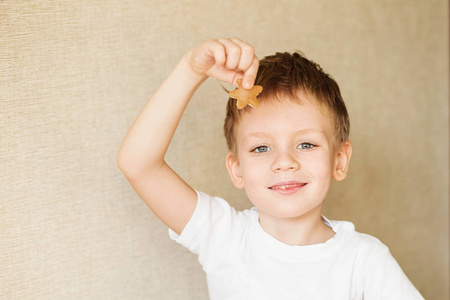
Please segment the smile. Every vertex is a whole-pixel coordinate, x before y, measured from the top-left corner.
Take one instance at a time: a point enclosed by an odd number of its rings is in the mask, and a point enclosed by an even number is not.
[[[292,194],[296,192],[307,184],[308,183],[292,182],[289,182],[285,183],[280,183],[273,186],[270,186],[268,189],[275,191],[282,194]]]

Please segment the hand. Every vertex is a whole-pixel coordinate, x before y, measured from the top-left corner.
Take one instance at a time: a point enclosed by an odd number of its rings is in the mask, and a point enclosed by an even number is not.
[[[245,89],[251,89],[254,84],[259,65],[259,61],[255,54],[252,46],[236,38],[220,39],[208,41],[187,53],[186,57],[191,68],[198,74],[202,76],[209,76],[228,83],[236,85],[236,80],[242,77],[242,84]]]

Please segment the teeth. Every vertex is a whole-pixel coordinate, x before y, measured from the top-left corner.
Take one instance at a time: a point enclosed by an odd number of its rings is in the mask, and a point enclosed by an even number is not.
[[[305,184],[290,184],[288,185],[282,185],[270,187],[269,189],[274,189],[285,190],[291,188],[300,187],[298,186],[302,186]]]

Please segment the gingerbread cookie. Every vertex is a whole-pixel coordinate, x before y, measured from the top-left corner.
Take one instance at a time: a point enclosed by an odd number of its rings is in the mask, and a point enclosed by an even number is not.
[[[263,89],[262,86],[257,85],[253,86],[253,88],[249,90],[244,89],[241,85],[243,80],[239,79],[236,81],[238,85],[238,88],[228,93],[230,98],[237,99],[237,107],[238,109],[242,109],[247,105],[249,105],[253,107],[257,107],[259,106],[259,102],[257,98],[257,96],[261,93]]]

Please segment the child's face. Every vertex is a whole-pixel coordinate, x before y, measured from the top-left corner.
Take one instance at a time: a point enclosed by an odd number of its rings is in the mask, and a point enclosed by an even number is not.
[[[229,154],[227,158],[227,165],[234,185],[239,188],[244,188],[251,202],[259,209],[260,213],[279,218],[293,218],[302,216],[314,210],[320,214],[323,201],[326,197],[333,177],[338,180],[344,179],[347,166],[351,151],[350,142],[346,144],[350,149],[347,160],[341,150],[336,151],[334,140],[335,132],[332,125],[332,121],[323,114],[316,105],[312,104],[307,100],[300,104],[287,101],[279,102],[275,100],[271,101],[261,101],[260,107],[243,114],[239,124],[236,129],[236,137],[237,155]],[[344,174],[338,172],[344,168]]]

